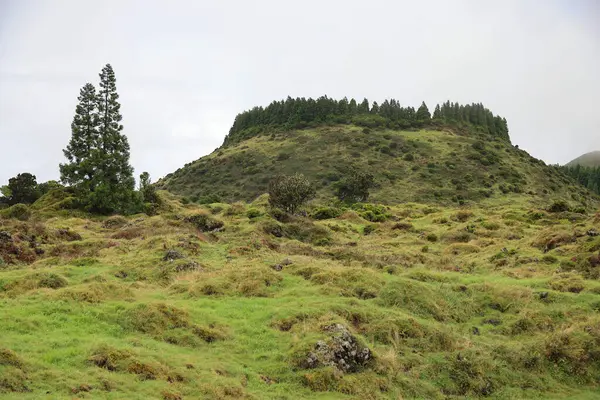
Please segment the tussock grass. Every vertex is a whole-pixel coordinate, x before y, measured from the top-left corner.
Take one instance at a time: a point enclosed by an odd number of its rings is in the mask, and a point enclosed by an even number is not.
[[[32,206],[30,220],[0,219],[0,274],[0,338],[0,393],[8,398],[166,398],[252,399],[256,398],[373,399],[398,398],[560,398],[571,394],[590,399],[596,396],[600,341],[600,286],[596,280],[598,240],[590,231],[596,224],[592,215],[571,222],[568,216],[539,212],[547,204],[532,205],[519,201],[510,206],[492,201],[486,206],[453,207],[410,204],[382,207],[362,206],[326,220],[271,214],[264,196],[251,204],[182,205],[175,197],[165,196],[166,210],[154,216],[96,218],[69,214],[69,210],[54,211],[51,202]],[[331,340],[326,326],[343,324],[358,342],[372,351],[373,361],[349,373],[330,366],[298,367],[318,342]],[[368,211],[388,217],[384,222],[372,222],[358,214]],[[220,228],[205,228],[212,220],[224,223]],[[365,225],[376,229],[364,236]]]

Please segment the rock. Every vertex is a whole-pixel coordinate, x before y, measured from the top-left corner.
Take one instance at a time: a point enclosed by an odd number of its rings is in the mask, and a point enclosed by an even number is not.
[[[276,265],[272,265],[271,268],[276,271],[278,271],[278,272],[283,270],[283,265],[279,264],[274,264]]]
[[[539,298],[542,299],[547,299],[549,294],[548,292],[540,292],[539,294]]]
[[[185,257],[184,255],[179,252],[175,250],[171,249],[172,250],[168,250],[163,258],[163,261],[173,261],[177,259],[181,259]]]
[[[202,271],[203,269],[198,263],[192,260],[189,260],[191,261],[178,263],[175,267],[175,271],[177,272],[194,271]]]
[[[600,233],[594,229],[591,229],[586,232],[586,233],[588,236],[595,237],[599,235],[600,235]]]
[[[120,270],[113,275],[118,278],[124,279],[128,277],[128,275],[126,271]]]
[[[324,330],[332,335],[328,340],[320,340],[314,346],[313,350],[307,356],[303,366],[306,368],[314,368],[322,366],[331,366],[336,368],[345,373],[356,372],[367,365],[372,358],[372,352],[368,347],[362,346],[344,325],[338,324],[334,324],[325,327]]]

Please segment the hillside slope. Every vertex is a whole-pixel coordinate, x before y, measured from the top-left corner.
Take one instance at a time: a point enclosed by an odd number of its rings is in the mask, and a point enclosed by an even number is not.
[[[393,204],[410,201],[444,204],[489,200],[514,201],[529,200],[542,203],[559,198],[584,205],[591,199],[589,192],[556,168],[548,166],[515,147],[502,137],[494,137],[469,129],[455,127],[401,130],[385,128],[371,129],[349,124],[290,130],[275,129],[223,146],[211,154],[187,165],[159,181],[158,186],[196,201],[249,201],[266,192],[269,180],[278,174],[304,173],[317,186],[319,198],[333,197],[335,182],[344,177],[352,166],[374,173],[378,187],[372,191],[372,201]]]
[[[594,151],[582,155],[578,157],[566,164],[566,166],[574,166],[579,165],[585,167],[596,167],[600,166],[600,151]]]
[[[270,216],[264,196],[251,204],[182,205],[165,194],[161,215],[103,218],[66,210],[62,197],[55,193],[40,199],[28,221],[0,217],[0,395],[5,399],[247,399],[455,399],[474,398],[507,399],[597,399],[600,370],[600,276],[598,216],[571,212],[553,213],[518,205],[462,208],[407,204],[388,208],[372,205],[345,210],[338,218],[322,220],[293,216],[283,223]],[[364,219],[374,211],[381,216],[376,224]]]

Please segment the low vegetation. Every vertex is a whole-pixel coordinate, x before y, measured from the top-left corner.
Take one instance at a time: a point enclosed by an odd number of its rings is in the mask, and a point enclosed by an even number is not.
[[[574,220],[570,211],[549,212],[552,201],[535,208],[525,205],[450,207],[411,203],[391,206],[369,203],[306,203],[294,216],[272,207],[264,196],[251,203],[186,205],[165,191],[154,194],[162,205],[157,213],[102,218],[55,206],[65,199],[49,192],[30,206],[27,220],[12,212],[0,216],[0,309],[5,321],[0,327],[0,393],[7,398],[155,398],[159,399],[316,398],[347,399],[428,398],[595,398],[600,374],[600,274],[600,237],[596,231],[598,216],[580,213]]]

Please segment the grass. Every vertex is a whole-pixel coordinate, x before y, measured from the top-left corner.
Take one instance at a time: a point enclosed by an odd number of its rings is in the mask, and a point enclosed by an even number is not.
[[[594,276],[598,238],[586,234],[597,222],[594,215],[583,215],[574,222],[564,214],[548,214],[523,202],[510,206],[500,201],[483,206],[459,207],[410,203],[385,208],[386,218],[376,223],[359,214],[371,205],[329,214],[327,219],[296,217],[280,223],[272,217],[263,197],[251,204],[183,205],[164,192],[167,208],[161,215],[125,217],[53,216],[33,210],[30,220],[0,219],[0,229],[11,237],[0,250],[0,314],[0,399],[88,398],[107,399],[292,399],[481,398],[597,398],[600,372],[600,284]],[[326,363],[307,369],[305,360],[320,342],[335,343],[329,327],[342,324],[359,344],[369,348],[374,358],[346,373]],[[22,261],[12,253],[13,249],[41,249]],[[321,204],[309,205],[308,215],[315,215]],[[282,234],[265,226],[278,226]],[[366,226],[375,227],[365,236]]]

